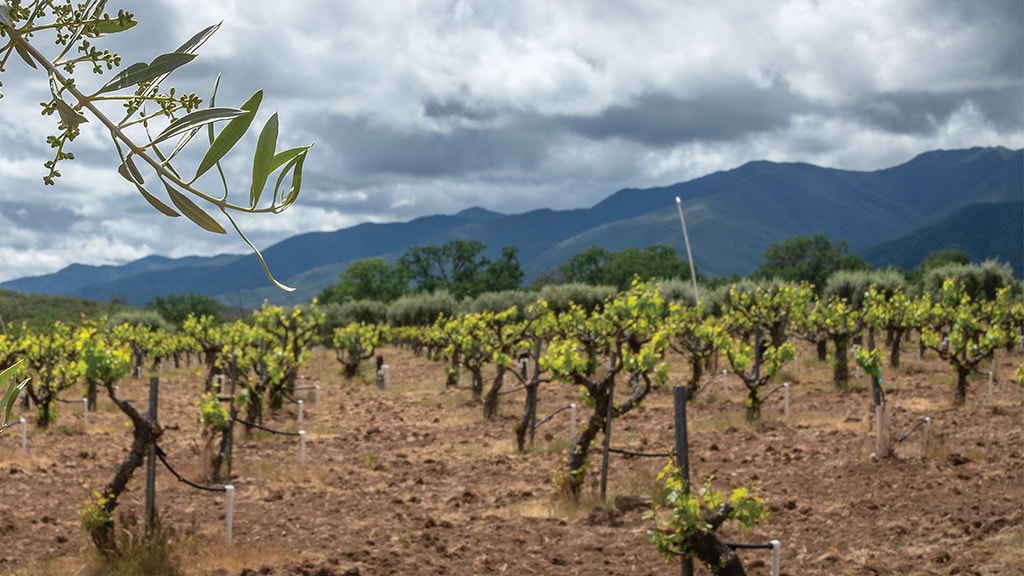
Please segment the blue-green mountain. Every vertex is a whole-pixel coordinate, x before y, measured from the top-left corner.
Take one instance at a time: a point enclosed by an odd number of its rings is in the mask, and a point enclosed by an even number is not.
[[[952,248],[966,251],[975,262],[992,258],[1011,263],[1018,278],[1024,270],[1024,150],[976,148],[925,153],[903,164],[876,171],[839,170],[800,163],[753,162],[667,187],[620,190],[590,208],[559,211],[543,209],[509,216],[473,207],[453,215],[428,216],[402,223],[362,224],[338,231],[299,234],[262,251],[277,277],[298,290],[287,294],[269,285],[254,255],[228,255],[174,259],[152,256],[120,266],[72,265],[56,273],[4,282],[0,288],[24,292],[70,295],[100,300],[123,298],[138,306],[161,294],[192,292],[215,297],[232,306],[256,307],[264,300],[285,305],[306,302],[337,277],[353,261],[379,256],[394,260],[414,245],[441,245],[453,239],[476,239],[487,245],[489,257],[497,258],[503,246],[518,246],[520,261],[528,280],[554,269],[576,253],[597,244],[614,251],[657,244],[673,246],[684,259],[686,255],[675,198],[681,198],[697,271],[708,276],[746,275],[756,269],[769,245],[797,235],[823,233],[833,241],[846,240],[850,249],[877,267],[892,264],[911,270],[931,251]]]

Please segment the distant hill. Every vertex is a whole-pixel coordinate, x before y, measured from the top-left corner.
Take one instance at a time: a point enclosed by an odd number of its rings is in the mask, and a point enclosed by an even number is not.
[[[962,250],[971,256],[972,261],[979,262],[989,259],[993,259],[1014,264],[1016,275],[1021,276],[1021,264],[1024,260],[1024,241],[1021,234],[1021,226],[1024,221],[1024,201],[1003,203],[982,203],[969,206],[933,224],[922,227],[903,237],[873,247],[860,252],[861,256],[874,267],[895,266],[905,269],[913,269],[940,244],[943,248]]]
[[[595,244],[614,250],[660,243],[670,245],[685,257],[675,197],[682,199],[697,270],[708,276],[747,275],[761,263],[766,248],[793,236],[822,232],[834,241],[846,240],[852,249],[874,265],[894,264],[910,269],[933,250],[952,248],[964,250],[976,261],[994,258],[1011,263],[1018,277],[1024,270],[1024,217],[1024,151],[997,147],[927,152],[903,164],[878,171],[838,170],[800,163],[753,162],[667,187],[619,190],[591,208],[559,211],[543,209],[509,216],[474,207],[453,215],[428,216],[403,223],[363,224],[337,231],[299,234],[263,250],[276,276],[299,290],[288,294],[270,287],[253,255],[169,259],[154,256],[120,266],[71,266],[53,274],[4,282],[0,287],[16,291],[72,295],[106,301],[115,296],[137,306],[169,292],[193,292],[215,297],[232,306],[253,307],[265,299],[280,304],[304,303],[330,283],[353,261],[379,256],[393,260],[415,245],[439,245],[456,238],[480,240],[488,247],[488,257],[498,257],[503,246],[516,245],[528,280],[555,268],[571,256]]]

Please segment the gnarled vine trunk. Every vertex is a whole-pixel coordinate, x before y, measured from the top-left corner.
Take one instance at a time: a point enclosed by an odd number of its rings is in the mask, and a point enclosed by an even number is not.
[[[90,535],[97,549],[105,555],[111,555],[117,552],[113,517],[113,513],[118,503],[118,498],[125,489],[134,471],[142,466],[149,449],[162,436],[163,430],[159,423],[147,413],[141,414],[129,401],[116,398],[111,384],[105,384],[109,397],[129,418],[133,426],[133,442],[129,452],[102,493],[105,499],[102,510],[109,520],[105,523],[93,528]]]

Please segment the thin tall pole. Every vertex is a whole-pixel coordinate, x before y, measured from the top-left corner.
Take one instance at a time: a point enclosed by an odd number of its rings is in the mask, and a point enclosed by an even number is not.
[[[695,302],[699,304],[699,296],[694,263],[686,225],[680,197],[676,196],[677,207],[684,236],[685,245],[687,252],[688,259],[691,272],[691,277],[693,284]]]

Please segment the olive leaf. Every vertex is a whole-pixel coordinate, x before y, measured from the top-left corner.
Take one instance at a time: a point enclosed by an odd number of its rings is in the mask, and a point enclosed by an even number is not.
[[[172,186],[165,182],[165,187],[172,202],[186,217],[207,231],[220,234],[226,234],[226,231],[222,225],[200,208],[186,196]]]
[[[239,108],[249,113],[231,119],[224,128],[211,143],[210,147],[202,159],[196,172],[193,182],[197,179],[220,161],[223,157],[246,133],[261,103],[263,94],[262,90],[258,90]]]
[[[138,63],[130,65],[115,76],[97,91],[96,95],[119,90],[146,82],[167,74],[179,67],[192,61],[197,56],[193,54],[180,52],[173,52],[158,56],[151,64]]]
[[[259,136],[253,162],[252,180],[250,194],[250,206],[255,207],[258,203],[264,187],[269,176],[272,172],[279,127],[278,115],[274,113],[264,126]]]
[[[151,146],[173,137],[196,129],[216,121],[227,120],[248,114],[248,111],[233,108],[216,107],[218,108],[206,108],[194,111],[172,122],[155,138],[150,142]]]

